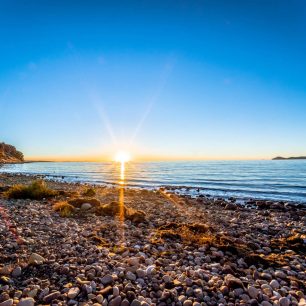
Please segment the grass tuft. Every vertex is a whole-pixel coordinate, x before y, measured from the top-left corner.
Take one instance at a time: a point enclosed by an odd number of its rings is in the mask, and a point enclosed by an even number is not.
[[[55,211],[59,212],[60,216],[63,217],[71,217],[73,214],[75,210],[75,208],[71,205],[64,201],[62,201],[53,205],[52,209]]]
[[[95,189],[91,188],[87,188],[83,193],[82,195],[86,197],[92,197],[96,195],[96,193]]]
[[[42,180],[35,180],[37,181],[33,181],[29,186],[20,184],[11,187],[5,192],[5,196],[11,199],[26,199],[41,200],[41,199],[53,197],[57,195],[57,192],[47,187],[46,183]]]

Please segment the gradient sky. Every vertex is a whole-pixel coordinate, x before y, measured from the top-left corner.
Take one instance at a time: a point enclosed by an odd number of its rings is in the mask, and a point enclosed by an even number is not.
[[[25,153],[28,159],[34,158],[68,160],[107,159],[120,149],[131,151],[134,157],[150,159],[219,159],[270,158],[276,155],[306,155],[306,2],[292,0],[190,1],[84,1],[25,1],[1,0],[0,5],[0,140],[14,145]]]

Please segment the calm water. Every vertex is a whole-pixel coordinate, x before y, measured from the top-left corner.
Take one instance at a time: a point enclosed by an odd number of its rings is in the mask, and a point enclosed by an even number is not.
[[[216,161],[194,162],[173,162],[129,163],[125,165],[124,181],[127,186],[150,187],[155,187],[168,185],[182,187],[197,187],[190,191],[197,193],[197,188],[200,188],[200,193],[221,196],[235,196],[241,198],[249,198],[247,197],[296,201],[306,203],[306,160],[292,160],[288,161]],[[0,172],[39,174],[47,175],[51,178],[56,178],[61,180],[63,175],[66,181],[73,182],[86,182],[100,184],[117,184],[121,180],[120,175],[120,164],[110,163],[93,163],[53,162],[51,163],[33,163],[10,165],[6,165],[0,168]]]

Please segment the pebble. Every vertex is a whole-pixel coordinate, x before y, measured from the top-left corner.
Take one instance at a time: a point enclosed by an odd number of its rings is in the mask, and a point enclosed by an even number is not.
[[[242,281],[239,279],[230,274],[227,274],[224,279],[225,283],[228,287],[232,289],[236,288],[243,287]]]
[[[272,304],[267,301],[264,301],[260,304],[263,306],[272,306]]]
[[[133,306],[141,306],[141,302],[137,299],[134,299],[130,305]]]
[[[146,270],[146,275],[151,275],[155,273],[155,265],[151,265],[147,267]]]
[[[68,298],[73,299],[80,293],[80,289],[77,287],[73,287],[69,289],[68,294],[67,293]]]
[[[118,296],[114,298],[108,303],[108,306],[120,306],[121,304],[122,299],[121,296]]]
[[[128,259],[128,264],[132,266],[138,266],[139,264],[139,258],[135,257],[132,257]]]
[[[90,210],[92,207],[93,206],[89,203],[83,203],[81,206],[81,210],[84,211]]]
[[[146,271],[141,269],[137,269],[136,272],[136,273],[139,278],[145,278],[146,274]]]
[[[298,304],[298,306],[306,306],[306,299],[302,298],[301,298]]]
[[[0,303],[0,306],[12,306],[14,302],[14,300],[13,299],[9,299]]]
[[[256,299],[258,295],[258,289],[254,288],[256,287],[250,286],[248,288],[248,293],[251,298]]]
[[[130,271],[129,270],[126,274],[126,278],[130,280],[135,281],[136,279],[136,275]]]
[[[29,297],[28,298],[24,298],[19,301],[17,305],[18,306],[34,306],[35,304],[35,302],[33,298]]]
[[[275,274],[276,277],[279,278],[284,279],[288,276],[282,271],[276,271]]]
[[[288,298],[284,297],[283,297],[279,299],[280,306],[289,306],[290,304],[290,300]]]
[[[113,295],[114,297],[119,296],[119,294],[120,292],[118,287],[116,286],[114,286],[113,289]]]
[[[106,275],[103,277],[102,277],[101,281],[103,285],[108,285],[113,283],[113,279],[112,275],[106,274],[108,275]]]
[[[59,291],[55,291],[55,292],[49,294],[44,297],[43,300],[45,303],[49,303],[61,296],[61,293]]]
[[[16,278],[20,276],[21,276],[22,272],[22,270],[20,266],[17,266],[17,268],[16,266],[12,272],[12,277]]]
[[[28,264],[39,265],[43,264],[45,261],[44,257],[43,257],[40,255],[36,253],[32,253],[29,258],[28,263]]]
[[[129,306],[130,304],[128,300],[126,299],[125,299],[122,301],[120,306]]]
[[[183,306],[192,306],[193,304],[194,303],[190,300],[188,299],[183,302]]]
[[[8,266],[4,266],[0,268],[0,275],[10,275],[10,267]]]
[[[270,282],[270,286],[275,290],[280,288],[280,285],[278,281],[274,279]]]

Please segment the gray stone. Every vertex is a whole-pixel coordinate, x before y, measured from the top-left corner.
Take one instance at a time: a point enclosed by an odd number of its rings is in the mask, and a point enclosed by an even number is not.
[[[258,289],[254,288],[256,287],[250,286],[248,288],[248,293],[251,298],[256,299],[258,295]]]
[[[278,281],[274,279],[270,282],[270,285],[274,290],[279,289],[280,285]]]
[[[102,277],[101,281],[103,285],[108,285],[113,283],[113,277],[109,274],[105,275],[104,277]]]
[[[121,304],[122,299],[121,296],[118,296],[114,298],[108,303],[108,306],[120,306]]]
[[[284,297],[283,297],[279,299],[280,306],[289,306],[290,304],[290,300],[288,298]]]
[[[92,206],[90,203],[83,203],[81,206],[81,210],[84,211],[89,210],[93,207]]]
[[[126,273],[126,278],[130,280],[135,281],[136,279],[136,275],[133,273],[129,271]]]
[[[33,298],[27,297],[29,298],[25,298],[21,299],[17,305],[18,306],[34,306],[35,304],[35,302]]]
[[[139,300],[135,299],[134,299],[131,304],[131,306],[141,306],[141,302]]]

